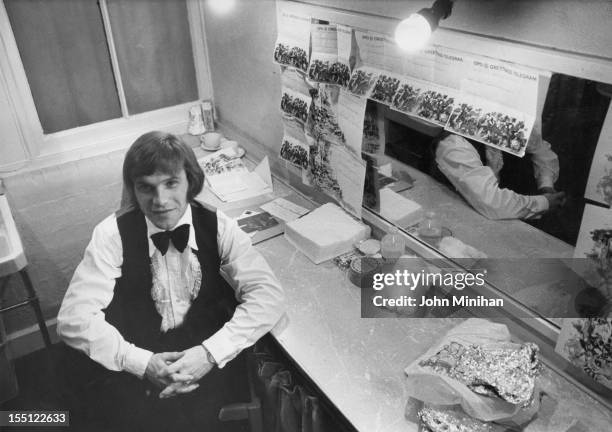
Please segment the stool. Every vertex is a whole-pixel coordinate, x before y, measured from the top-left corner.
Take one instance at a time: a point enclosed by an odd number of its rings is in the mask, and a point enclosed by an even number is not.
[[[48,330],[40,307],[39,300],[33,286],[26,267],[18,271],[19,274],[22,280],[28,296],[27,298],[12,305],[0,308],[0,314],[27,305],[31,305],[34,311],[38,324],[41,333],[46,347],[51,347],[51,342]],[[7,275],[2,278],[2,284],[0,290],[0,298],[4,297],[4,290],[7,285],[11,275]]]
[[[24,306],[31,305],[34,310],[38,324],[41,333],[46,347],[51,346],[51,340],[41,310],[38,297],[32,283],[27,270],[27,261],[24,253],[22,244],[5,195],[0,194],[0,302],[2,299],[8,282],[12,275],[19,273],[24,285],[27,295],[25,299],[12,305],[0,308],[0,313],[7,312]]]

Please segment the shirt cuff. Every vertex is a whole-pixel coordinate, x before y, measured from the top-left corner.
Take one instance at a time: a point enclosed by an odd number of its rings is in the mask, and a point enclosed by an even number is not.
[[[548,210],[549,208],[549,203],[547,198],[543,195],[537,195],[533,198],[535,198],[537,205],[536,213],[539,214],[544,212]]]
[[[554,189],[554,182],[552,178],[548,177],[542,177],[537,180],[538,185],[539,190],[540,189],[545,187],[549,187]]]
[[[217,367],[222,368],[224,367],[226,363],[233,359],[238,353],[235,347],[229,342],[231,338],[224,326],[209,338],[201,344],[208,350],[217,363]]]
[[[139,348],[133,345],[130,345],[124,359],[123,370],[133,374],[140,378],[144,376],[147,366],[153,354],[152,352],[144,349]]]

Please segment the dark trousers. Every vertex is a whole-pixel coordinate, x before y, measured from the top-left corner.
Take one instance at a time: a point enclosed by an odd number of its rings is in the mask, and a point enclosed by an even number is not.
[[[150,432],[183,431],[241,431],[243,425],[239,422],[220,422],[217,417],[221,406],[248,400],[248,387],[245,358],[242,354],[221,369],[215,368],[200,380],[198,389],[190,393],[166,399],[158,399],[159,391],[146,378],[140,379],[128,373],[111,372],[96,364],[83,354],[65,346],[65,354],[62,368],[66,382],[64,399],[69,406],[72,431],[105,430],[111,431]]]

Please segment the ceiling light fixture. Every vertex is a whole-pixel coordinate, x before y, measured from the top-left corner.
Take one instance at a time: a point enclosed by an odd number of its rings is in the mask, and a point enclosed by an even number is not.
[[[208,4],[213,11],[218,14],[223,15],[229,12],[234,8],[235,4],[235,0],[208,0]]]
[[[417,12],[412,14],[406,19],[400,22],[395,31],[396,44],[406,51],[414,51],[424,47],[430,37],[432,32],[437,28],[440,20],[448,17],[451,13],[453,4],[453,0],[436,0],[431,8],[424,8]]]

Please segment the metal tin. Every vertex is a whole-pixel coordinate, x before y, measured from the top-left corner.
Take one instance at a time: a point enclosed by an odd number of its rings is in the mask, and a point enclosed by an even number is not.
[[[380,263],[378,259],[367,257],[356,257],[351,260],[348,272],[349,280],[355,285],[362,288],[371,288],[373,276],[380,267]]]

